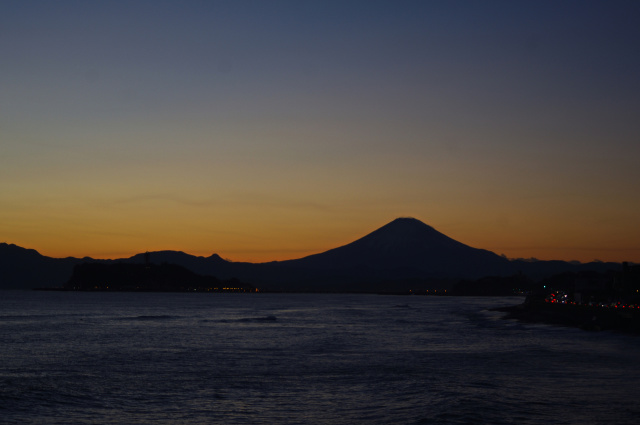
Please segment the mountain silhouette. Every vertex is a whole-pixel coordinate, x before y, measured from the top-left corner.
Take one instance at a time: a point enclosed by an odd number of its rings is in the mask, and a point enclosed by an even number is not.
[[[43,256],[35,250],[23,248],[13,244],[0,243],[0,289],[21,289],[37,287],[49,287],[60,286],[68,279],[72,272],[75,265],[89,259],[85,259],[69,258],[59,259]]]
[[[237,279],[255,286],[261,290],[331,292],[389,292],[433,288],[435,283],[445,288],[462,279],[477,279],[487,276],[511,276],[518,273],[537,280],[562,272],[586,270],[604,271],[621,269],[621,263],[598,263],[574,264],[562,261],[512,261],[486,250],[471,247],[448,237],[415,218],[398,218],[361,238],[346,245],[297,259],[264,263],[253,263],[226,261],[216,254],[207,257],[190,255],[180,251],[160,251],[138,254],[128,258],[105,260],[69,258],[59,259],[43,256],[36,251],[0,242],[0,289],[25,289],[37,287],[62,287],[68,282],[76,265],[83,263],[123,263],[142,264],[148,257],[153,264],[175,264],[201,275],[213,276],[221,280]]]
[[[414,218],[398,218],[373,232],[347,245],[300,259],[283,262],[285,264],[314,269],[353,269],[377,271],[390,270],[398,272],[405,271],[418,272],[419,276],[440,277],[479,277],[489,272],[506,272],[510,267],[510,261],[487,250],[473,248],[450,238],[424,223]]]

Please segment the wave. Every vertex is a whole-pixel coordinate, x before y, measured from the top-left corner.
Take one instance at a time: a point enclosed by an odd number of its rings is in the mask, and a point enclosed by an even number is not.
[[[269,316],[255,317],[249,317],[234,319],[223,319],[216,321],[222,323],[248,323],[246,322],[254,323],[269,322],[273,322],[277,321],[277,317],[273,315],[267,315]],[[209,322],[212,320],[206,320],[206,319],[202,322]]]
[[[133,321],[151,321],[172,320],[181,318],[180,316],[162,315],[139,315],[141,316],[124,317],[118,318],[114,320]]]

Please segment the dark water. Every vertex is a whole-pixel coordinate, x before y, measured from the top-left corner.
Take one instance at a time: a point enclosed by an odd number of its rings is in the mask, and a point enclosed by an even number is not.
[[[590,333],[574,329],[516,323],[499,319],[502,314],[485,311],[487,307],[519,303],[521,299],[351,295],[81,293],[0,292],[0,423],[5,424],[403,424],[542,424],[636,424],[640,419],[640,339],[612,333]]]

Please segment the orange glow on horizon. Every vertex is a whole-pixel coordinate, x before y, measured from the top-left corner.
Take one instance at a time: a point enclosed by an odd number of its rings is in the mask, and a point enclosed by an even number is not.
[[[117,237],[49,239],[42,237],[34,237],[23,240],[5,240],[24,248],[34,249],[43,255],[55,258],[74,257],[78,258],[89,257],[97,259],[107,259],[128,258],[140,253],[170,250],[184,252],[191,255],[206,257],[216,254],[226,260],[237,262],[251,262],[255,263],[296,259],[326,251],[352,242],[379,228],[379,223],[366,230],[358,232],[340,227],[331,233],[326,228],[314,235],[313,230],[301,231],[291,234],[280,234],[277,240],[274,232],[257,234],[254,240],[246,234],[239,238],[240,242],[231,235],[227,239],[217,238],[212,242],[188,235],[177,237],[173,234],[164,235],[158,234],[146,242],[140,242],[141,237]],[[504,245],[509,240],[504,237],[499,237],[499,241],[483,238],[476,234],[469,238],[460,237],[458,228],[454,236],[435,228],[450,237],[475,248],[485,249],[512,259],[520,258],[524,259],[553,260],[588,262],[594,261],[615,262],[629,261],[640,262],[640,248],[629,246],[594,248],[586,247],[538,246],[528,248],[514,244],[510,247]],[[163,237],[172,242],[163,242]],[[129,248],[123,250],[123,244]],[[189,241],[190,236],[194,239]]]

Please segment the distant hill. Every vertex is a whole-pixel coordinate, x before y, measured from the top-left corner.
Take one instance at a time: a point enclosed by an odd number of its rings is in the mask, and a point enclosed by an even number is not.
[[[169,263],[182,266],[195,273],[226,280],[235,278],[253,285],[262,290],[332,292],[404,292],[409,289],[448,288],[462,279],[476,280],[486,276],[511,276],[520,273],[535,281],[564,271],[592,270],[596,271],[621,270],[620,263],[598,263],[578,264],[561,261],[512,261],[486,250],[471,247],[450,238],[415,218],[399,218],[357,240],[343,246],[299,259],[265,263],[248,263],[227,261],[215,254],[208,257],[194,256],[178,251],[160,251],[150,253],[150,261],[155,264]],[[40,255],[37,251],[22,248],[14,245],[0,244],[0,289],[26,289],[36,287],[60,287],[68,282],[75,265],[88,262],[103,263],[145,263],[145,254],[141,253],[128,258],[110,260],[80,259],[74,258],[56,259]]]
[[[62,286],[69,278],[75,265],[85,261],[83,260],[74,258],[56,259],[44,256],[32,249],[26,249],[12,244],[0,243],[0,289],[24,289],[38,287],[49,287]]]

